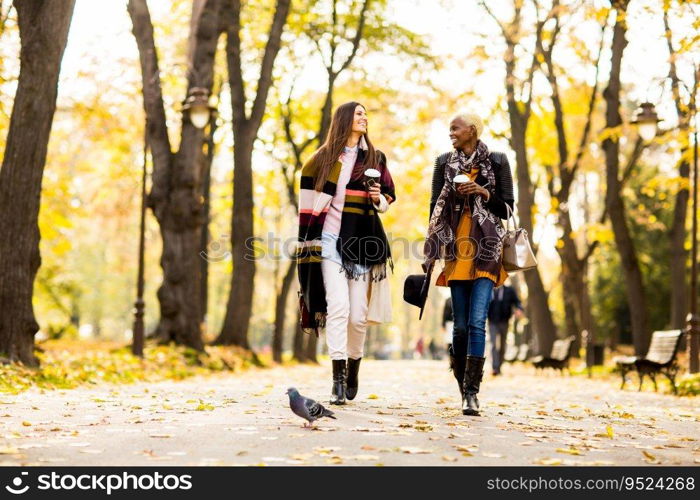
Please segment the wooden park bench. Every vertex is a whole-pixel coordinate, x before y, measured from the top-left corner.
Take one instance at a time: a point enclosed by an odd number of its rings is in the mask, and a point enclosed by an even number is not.
[[[511,363],[516,361],[518,352],[518,346],[514,344],[508,344],[503,358],[503,363]]]
[[[523,362],[527,361],[529,352],[529,345],[525,343],[518,346],[513,344],[509,344],[506,349],[506,352],[504,356],[504,362],[511,363],[518,361]]]
[[[567,338],[555,340],[552,346],[549,356],[538,355],[530,360],[537,369],[551,368],[559,370],[561,372],[564,368],[568,368],[568,363],[571,356],[575,337],[571,336]]]
[[[682,336],[682,330],[669,330],[667,331],[657,331],[653,333],[649,349],[644,357],[628,356],[620,356],[613,359],[622,377],[621,389],[625,387],[627,373],[633,370],[637,371],[639,378],[639,390],[641,390],[644,376],[649,375],[653,382],[655,391],[657,390],[656,374],[660,373],[666,376],[671,384],[673,392],[676,393],[675,378],[680,368],[675,361]]]
[[[527,361],[529,356],[530,348],[529,344],[521,344],[518,349],[517,358],[516,356],[517,361],[521,362],[525,362]]]

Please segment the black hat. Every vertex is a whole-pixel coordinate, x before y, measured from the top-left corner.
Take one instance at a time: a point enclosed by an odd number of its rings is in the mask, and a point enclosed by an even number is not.
[[[419,319],[422,319],[423,310],[427,299],[430,282],[430,273],[426,274],[420,274],[410,275],[406,277],[404,284],[403,299],[410,304],[420,308]]]

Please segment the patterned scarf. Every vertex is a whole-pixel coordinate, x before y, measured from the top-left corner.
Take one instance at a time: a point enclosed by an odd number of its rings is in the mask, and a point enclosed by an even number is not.
[[[475,182],[488,190],[491,196],[495,196],[496,186],[495,176],[491,163],[487,146],[479,139],[475,150],[470,158],[462,151],[453,151],[445,166],[445,181],[431,216],[427,236],[424,247],[424,266],[427,270],[436,260],[443,258],[448,261],[455,259],[455,238],[460,218],[464,209],[470,210],[473,220],[469,237],[477,246],[477,254],[474,258],[477,270],[497,275],[500,270],[502,255],[502,240],[505,235],[505,231],[499,218],[486,208],[484,197],[477,195],[470,195],[466,201],[456,191],[454,185],[454,177],[459,174],[467,174],[474,168],[479,170]]]
[[[321,192],[314,190],[316,174],[319,167],[312,159],[302,169],[299,204],[298,246],[296,256],[300,289],[301,326],[306,333],[315,332],[318,336],[318,329],[325,327],[326,307],[325,290],[321,268],[322,254],[322,231],[326,216],[336,190],[342,164],[338,160],[331,169]],[[370,278],[376,282],[386,278],[386,263],[392,264],[388,243],[379,217],[363,184],[365,151],[360,149],[350,180],[347,185],[337,249],[341,257],[343,270],[348,278],[360,279],[360,266],[370,267]],[[381,191],[390,203],[396,199],[394,184],[383,154],[378,150]]]

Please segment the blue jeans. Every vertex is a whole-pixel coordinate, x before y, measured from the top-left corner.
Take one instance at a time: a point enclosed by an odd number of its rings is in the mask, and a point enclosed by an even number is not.
[[[485,346],[485,330],[487,314],[492,297],[494,282],[487,278],[479,278],[475,280],[455,280],[448,282],[451,290],[454,320],[453,339],[453,352],[456,357],[475,356],[484,358]]]

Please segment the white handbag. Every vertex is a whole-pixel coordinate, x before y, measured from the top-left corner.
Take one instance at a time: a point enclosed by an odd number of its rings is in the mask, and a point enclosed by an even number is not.
[[[530,244],[527,231],[522,228],[518,228],[515,219],[514,214],[507,202],[508,218],[506,222],[506,233],[503,239],[503,267],[508,272],[512,272],[523,271],[537,267],[537,261]],[[511,229],[510,225],[511,219],[513,222],[513,228]]]
[[[383,280],[376,282],[371,281],[368,292],[369,298],[367,320],[368,324],[375,324],[390,323],[392,320],[392,311],[391,292],[388,274]]]

